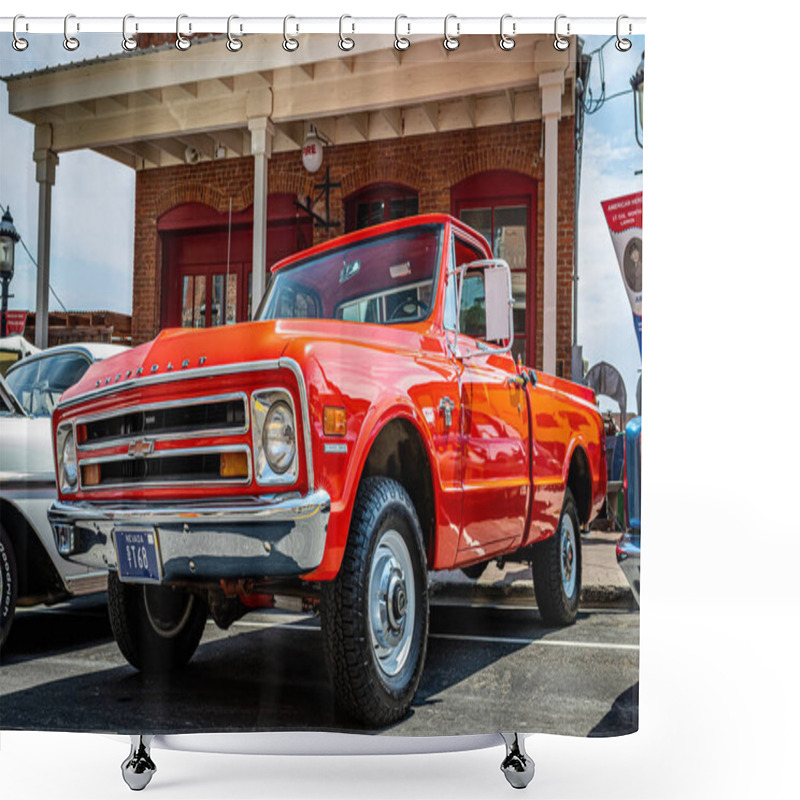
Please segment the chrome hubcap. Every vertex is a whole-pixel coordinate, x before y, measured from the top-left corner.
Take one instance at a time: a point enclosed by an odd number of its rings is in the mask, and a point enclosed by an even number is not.
[[[388,530],[382,533],[374,552],[369,577],[369,612],[370,632],[374,657],[381,672],[390,677],[398,674],[407,662],[411,647],[416,613],[413,600],[415,587],[411,556],[403,538],[397,531]]]
[[[571,517],[565,515],[562,520],[561,531],[560,565],[562,585],[566,595],[570,597],[574,594],[577,580],[577,566],[575,562],[577,545],[576,544],[576,534]]]

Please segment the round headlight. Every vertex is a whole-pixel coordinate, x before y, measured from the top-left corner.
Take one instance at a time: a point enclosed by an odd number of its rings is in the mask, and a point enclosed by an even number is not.
[[[296,440],[293,414],[289,406],[282,400],[273,404],[268,413],[265,424],[262,430],[262,442],[269,466],[277,474],[284,474],[293,463],[296,451]]]
[[[63,442],[61,464],[63,477],[62,484],[65,483],[70,487],[76,487],[78,480],[78,471],[73,432],[70,429],[64,438]]]

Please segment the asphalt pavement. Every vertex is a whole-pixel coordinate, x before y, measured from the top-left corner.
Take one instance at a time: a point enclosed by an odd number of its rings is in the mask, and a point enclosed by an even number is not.
[[[251,612],[224,632],[209,620],[201,645],[186,670],[159,678],[141,675],[126,663],[112,637],[103,594],[55,606],[20,610],[0,661],[0,728],[69,731],[136,732],[144,723],[151,732],[303,729],[354,730],[353,723],[337,708],[324,661],[318,617],[275,610]],[[429,647],[423,679],[410,715],[381,733],[400,735],[460,734],[509,728],[586,736],[606,736],[635,731],[638,718],[639,614],[615,557],[616,534],[593,533],[582,540],[584,563],[582,603],[575,625],[559,629],[545,626],[536,609],[530,568],[524,564],[490,565],[477,582],[456,571],[433,574]]]

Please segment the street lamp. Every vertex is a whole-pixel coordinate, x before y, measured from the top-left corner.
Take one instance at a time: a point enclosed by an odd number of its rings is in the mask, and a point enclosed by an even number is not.
[[[7,327],[8,286],[14,274],[14,252],[16,243],[20,240],[20,236],[13,224],[13,219],[10,213],[10,209],[6,209],[0,222],[0,280],[2,280],[2,305],[0,313],[0,337],[6,337]]]

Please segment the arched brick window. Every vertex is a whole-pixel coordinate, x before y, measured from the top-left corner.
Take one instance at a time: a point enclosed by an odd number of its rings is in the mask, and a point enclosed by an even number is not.
[[[358,190],[345,198],[345,231],[349,232],[383,222],[418,214],[418,193],[415,189],[401,184],[389,183],[376,183]]]

